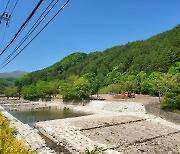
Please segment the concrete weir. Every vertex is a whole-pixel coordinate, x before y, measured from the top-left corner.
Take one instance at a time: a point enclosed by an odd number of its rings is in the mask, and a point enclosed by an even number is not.
[[[73,118],[54,120],[36,123],[35,126],[38,130],[50,139],[56,143],[63,146],[67,149],[73,154],[85,151],[85,149],[93,149],[94,145],[101,147],[106,151],[104,152],[109,154],[122,153],[134,154],[143,153],[180,153],[180,125],[174,124],[166,121],[160,118],[146,113],[143,105],[139,103],[131,102],[118,102],[92,101],[89,105],[85,106],[68,106],[75,110],[84,111],[93,113],[93,115],[86,116]]]

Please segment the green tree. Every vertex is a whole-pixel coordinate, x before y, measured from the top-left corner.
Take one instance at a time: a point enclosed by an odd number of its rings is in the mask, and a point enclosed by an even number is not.
[[[91,93],[91,89],[90,84],[87,79],[86,79],[82,77],[79,78],[79,79],[75,81],[74,85],[73,89],[74,87],[75,94],[77,99],[81,99],[88,98]]]
[[[146,92],[145,88],[146,90],[145,86],[147,86],[144,84],[147,84],[147,80],[146,82],[147,77],[147,73],[143,71],[139,72],[136,76],[137,84],[137,93],[145,93]]]
[[[105,83],[106,85],[118,83],[120,79],[121,75],[121,73],[119,71],[119,66],[115,66],[111,72],[107,73],[105,80]]]
[[[97,90],[97,83],[98,85],[96,78],[96,74],[94,73],[87,73],[82,76],[82,77],[88,81],[91,86],[90,87],[91,94],[95,94],[97,92],[96,88]]]
[[[153,72],[149,77],[149,84],[151,85],[152,89],[154,92],[154,93],[158,95],[159,99],[159,101],[161,101],[161,97],[167,90],[167,86],[169,78],[170,80],[171,75],[158,72]]]
[[[59,92],[63,97],[63,99],[72,100],[75,96],[75,94],[72,88],[72,85],[69,85],[71,84],[66,81],[61,81],[59,88]]]
[[[178,73],[180,73],[180,62],[176,62],[175,65],[171,66],[168,72],[170,74],[174,75]]]
[[[10,87],[6,87],[4,92],[7,97],[17,97],[18,95],[18,90],[16,86],[8,86]]]
[[[61,81],[60,84],[59,88],[59,92],[63,97],[66,101],[67,98],[67,100],[71,100],[76,99],[76,95],[74,87],[74,83],[75,83],[77,79],[78,81],[78,76],[74,75],[72,75],[68,77],[67,80]]]
[[[125,74],[121,76],[120,87],[121,91],[128,91],[137,92],[138,88],[138,82],[135,75],[131,75]]]
[[[24,99],[31,100],[38,98],[36,87],[33,85],[31,85],[27,87],[23,87],[22,91],[22,95]]]
[[[79,100],[87,98],[91,93],[91,87],[89,81],[83,77],[78,78],[78,77],[73,75],[69,77],[68,80],[64,81],[62,81],[59,87],[59,92],[63,97],[64,99],[71,100]]]
[[[59,81],[55,80],[53,81],[49,81],[51,82],[46,83],[47,85],[46,86],[47,90],[46,88],[46,93],[48,96],[52,96],[51,95],[55,97],[56,97],[57,93],[58,95]]]
[[[99,93],[106,94],[111,94],[109,93],[118,94],[120,90],[120,85],[118,84],[111,84],[107,86],[100,89]]]
[[[172,77],[168,79],[166,86],[166,90],[165,90],[161,104],[161,108],[163,109],[174,110],[180,110],[180,73],[178,73],[174,76],[170,76]]]
[[[45,98],[47,95],[47,91],[48,91],[46,82],[44,81],[39,80],[36,84],[36,85],[35,89],[36,87],[37,97],[41,98]]]

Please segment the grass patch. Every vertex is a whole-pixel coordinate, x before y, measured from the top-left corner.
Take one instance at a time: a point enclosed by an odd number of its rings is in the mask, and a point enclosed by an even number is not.
[[[175,113],[180,114],[180,110],[174,110],[171,112]]]

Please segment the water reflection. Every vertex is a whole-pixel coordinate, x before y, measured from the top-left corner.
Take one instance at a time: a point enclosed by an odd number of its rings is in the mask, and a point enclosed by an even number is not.
[[[68,108],[60,109],[53,107],[54,108],[49,108],[39,109],[27,111],[9,111],[12,115],[24,123],[28,124],[36,122],[49,120],[60,119],[68,118],[73,117],[77,117],[81,116],[88,115],[88,114],[81,112],[76,112]]]

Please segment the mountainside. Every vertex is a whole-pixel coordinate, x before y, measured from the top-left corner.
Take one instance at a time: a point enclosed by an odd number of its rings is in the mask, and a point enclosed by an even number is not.
[[[0,78],[21,78],[23,76],[27,74],[27,72],[19,71],[14,71],[14,72],[0,73]]]
[[[75,53],[68,56],[63,59],[55,64],[49,67],[39,71],[33,72],[27,75],[21,79],[25,85],[32,84],[30,83],[35,83],[39,80],[49,81],[57,79],[66,79],[69,75],[73,74],[81,76],[86,73],[94,73],[98,76],[106,76],[107,73],[112,71],[113,68],[118,66],[119,73],[137,74],[141,71],[145,71],[148,74],[158,71],[159,72],[167,72],[170,67],[176,62],[180,61],[180,24],[171,30],[162,33],[143,41],[137,41],[129,43],[125,45],[116,46],[108,49],[102,52],[93,52],[89,54],[81,53]]]
[[[4,87],[13,86],[17,79],[13,78],[0,78],[0,94],[3,93],[4,90],[6,88]]]

